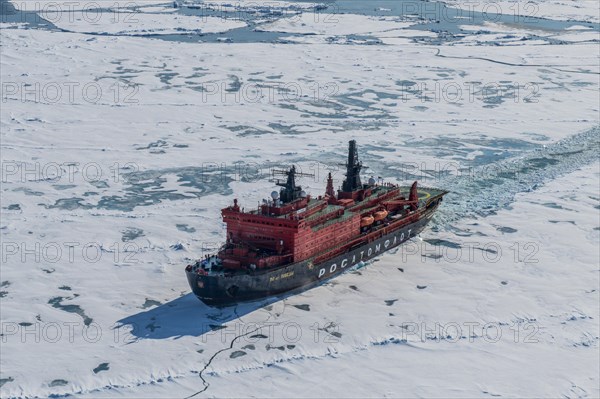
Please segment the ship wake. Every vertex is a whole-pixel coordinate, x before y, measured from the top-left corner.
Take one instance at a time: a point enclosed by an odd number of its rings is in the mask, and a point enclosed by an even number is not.
[[[433,221],[432,227],[437,230],[453,230],[452,223],[458,219],[481,217],[495,214],[499,210],[509,207],[518,193],[533,191],[543,184],[563,175],[567,174],[598,160],[600,151],[600,125],[586,131],[576,134],[557,142],[532,151],[520,156],[507,159],[476,168],[468,172],[441,179],[437,185],[450,191],[444,200],[444,205],[440,208]]]

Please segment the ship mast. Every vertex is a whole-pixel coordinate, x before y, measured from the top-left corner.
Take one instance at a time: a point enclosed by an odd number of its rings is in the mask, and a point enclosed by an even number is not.
[[[347,170],[346,173],[346,178],[343,183],[342,188],[342,192],[352,192],[362,188],[360,177],[360,171],[362,167],[362,163],[358,160],[358,156],[356,144],[356,140],[352,140],[349,142],[348,155],[348,159],[346,165]]]
[[[330,197],[328,198],[336,199],[335,192],[333,185],[333,181],[331,171],[328,175],[326,190],[326,195]]]
[[[278,180],[275,184],[283,188],[280,191],[280,199],[283,204],[288,203],[293,201],[302,197],[302,190],[301,186],[296,186],[296,177],[314,177],[314,174],[312,174],[297,172],[295,166],[293,166],[288,170],[279,170],[273,169],[272,172],[273,175],[286,175],[287,179],[285,183]]]

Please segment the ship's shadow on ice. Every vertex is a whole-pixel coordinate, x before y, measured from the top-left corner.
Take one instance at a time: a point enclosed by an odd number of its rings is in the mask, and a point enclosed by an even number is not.
[[[171,301],[129,316],[116,322],[115,333],[123,336],[125,341],[143,339],[154,339],[179,338],[183,336],[199,336],[225,328],[225,323],[238,319],[251,312],[266,307],[275,302],[280,301],[283,297],[274,297],[263,300],[222,307],[212,307],[200,302],[194,294],[190,293]]]
[[[316,287],[330,283],[328,278],[316,283],[297,288],[280,294],[259,300],[239,303],[221,307],[208,306],[199,300],[192,292],[165,303],[129,316],[116,322],[115,337],[121,334],[133,342],[139,339],[154,339],[179,338],[183,336],[199,336],[218,331],[225,328],[243,331],[246,326],[256,327],[256,323],[234,327],[224,324],[240,318],[240,323],[244,323],[241,319],[245,315],[263,308],[267,312],[276,313],[272,305],[276,303],[298,295]],[[344,273],[356,272],[376,260],[370,260],[366,262],[360,262],[356,265],[347,269]],[[310,311],[310,306],[306,305],[292,305],[304,310]],[[396,253],[397,249],[393,249],[389,253]],[[147,300],[147,304],[156,302]]]

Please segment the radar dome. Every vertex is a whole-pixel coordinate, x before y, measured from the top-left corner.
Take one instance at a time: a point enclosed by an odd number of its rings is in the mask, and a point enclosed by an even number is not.
[[[280,194],[276,191],[272,191],[271,196],[272,199],[274,200],[278,199],[279,195]]]
[[[368,184],[371,185],[375,185],[376,181],[372,176],[368,181]]]

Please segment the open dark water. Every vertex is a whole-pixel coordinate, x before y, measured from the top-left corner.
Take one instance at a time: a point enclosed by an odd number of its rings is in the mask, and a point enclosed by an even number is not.
[[[489,14],[452,8],[440,2],[420,0],[320,0],[318,8],[301,9],[306,0],[290,0],[292,6],[283,8],[275,6],[240,8],[236,10],[220,7],[209,7],[199,0],[195,5],[178,5],[176,13],[183,15],[220,17],[226,19],[243,20],[247,26],[220,33],[187,33],[164,35],[157,35],[149,32],[146,37],[172,41],[197,42],[233,42],[238,43],[287,42],[288,38],[302,36],[298,34],[261,31],[259,25],[267,20],[272,21],[282,18],[290,18],[290,13],[312,13],[318,21],[325,23],[336,23],[337,16],[347,13],[374,16],[397,17],[409,22],[414,22],[412,29],[435,32],[439,34],[437,39],[427,38],[432,44],[455,40],[455,35],[460,35],[462,25],[480,25],[486,21],[503,23],[527,29],[532,28],[555,31],[561,31],[575,24],[586,26],[600,32],[600,24],[585,22],[549,20],[535,17],[535,11],[510,9],[502,10],[503,14],[492,13],[496,10],[491,6]],[[0,14],[2,22],[26,22],[31,28],[61,30],[34,12],[17,11],[7,0],[0,0]],[[145,6],[139,6],[139,12],[143,12]],[[105,9],[97,12],[111,12]],[[375,39],[372,44],[378,44]],[[94,18],[91,11],[90,18]]]

